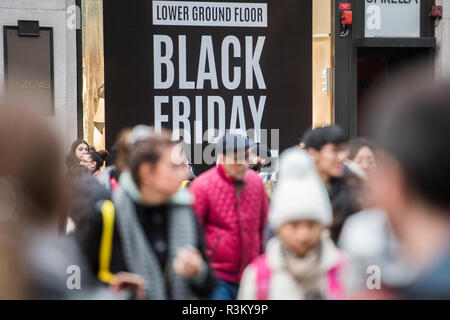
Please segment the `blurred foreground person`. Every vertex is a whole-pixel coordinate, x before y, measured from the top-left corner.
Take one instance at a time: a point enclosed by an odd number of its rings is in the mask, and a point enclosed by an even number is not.
[[[143,278],[146,284],[146,299],[160,300],[167,299],[190,299],[210,295],[214,282],[213,274],[209,267],[204,250],[203,237],[191,208],[191,197],[187,189],[180,189],[181,182],[187,178],[187,171],[183,161],[181,150],[171,138],[171,134],[165,131],[161,134],[153,134],[146,138],[135,141],[130,150],[125,172],[121,173],[117,189],[113,191],[112,200],[103,202],[96,214],[92,215],[87,227],[78,237],[81,246],[99,280],[105,283],[112,283],[121,272],[128,271]]]
[[[353,215],[347,219],[343,227],[338,244],[341,249],[345,251],[349,258],[345,280],[348,298],[360,300],[363,299],[389,300],[399,298],[398,289],[409,284],[416,275],[416,271],[414,267],[409,266],[405,256],[388,220],[386,214],[383,210],[376,208],[368,208]]]
[[[346,162],[348,155],[348,139],[341,127],[336,125],[316,128],[307,132],[302,139],[305,149],[313,158],[315,162],[317,172],[328,190],[333,210],[333,223],[330,229],[332,239],[336,242],[340,234],[343,223],[348,216],[361,210],[361,205],[358,200],[362,187],[362,183],[361,179],[351,166],[346,166]]]
[[[2,260],[0,274],[0,286],[19,280],[16,287],[10,292],[11,296],[29,299],[107,299],[116,297],[110,291],[94,285],[88,269],[75,244],[68,239],[58,237],[58,220],[65,220],[64,162],[57,135],[45,123],[42,119],[30,110],[2,107],[0,111],[0,147],[8,151],[0,154],[0,254],[6,252],[8,248],[16,248],[13,255]],[[18,264],[8,270],[8,265],[14,261]],[[69,277],[73,272],[77,273],[71,282]],[[85,290],[71,290],[81,285]]]
[[[28,279],[23,267],[26,262],[21,259],[20,254],[22,248],[8,241],[0,241],[0,300],[20,300],[32,298],[28,285]],[[0,226],[0,231],[2,234],[6,234],[5,230],[11,229],[11,225],[5,226],[3,221]],[[0,212],[1,216],[5,213]]]
[[[413,282],[399,290],[399,297],[410,299],[450,299],[450,153],[448,145],[448,134],[450,126],[450,83],[435,83],[437,82],[424,78],[422,72],[414,82],[410,76],[406,81],[397,82],[405,86],[396,86],[383,93],[384,100],[377,101],[376,105],[385,107],[373,119],[372,126],[375,141],[381,150],[378,154],[379,165],[371,180],[371,186],[376,204],[386,211],[387,217],[394,233],[410,263],[408,268],[417,268],[419,274]]]
[[[316,172],[313,160],[306,152],[301,150],[292,149],[285,152],[280,158],[280,180],[274,193],[271,206],[270,221],[271,226],[278,234],[268,242],[266,253],[255,260],[245,271],[242,278],[239,293],[239,299],[264,300],[269,299],[274,300],[344,299],[344,288],[341,281],[342,272],[344,264],[344,256],[336,247],[325,228],[331,224],[332,216],[330,201],[325,187]]]
[[[264,236],[268,210],[268,201],[262,181],[254,171],[248,169],[250,142],[248,138],[233,134],[226,134],[217,142],[216,151],[218,158],[218,166],[205,172],[195,179],[191,185],[190,190],[195,198],[194,207],[198,218],[206,234],[207,252],[211,260],[211,264],[218,280],[214,293],[209,297],[213,300],[236,300],[240,279],[243,271],[251,261],[264,251]]]

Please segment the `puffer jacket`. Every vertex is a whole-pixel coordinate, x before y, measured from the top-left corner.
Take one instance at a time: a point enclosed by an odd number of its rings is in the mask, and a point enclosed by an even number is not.
[[[242,183],[235,182],[226,176],[222,167],[218,166],[207,171],[194,180],[190,189],[195,198],[193,206],[199,221],[205,233],[207,252],[218,279],[234,283],[239,283],[244,269],[255,258],[263,252],[264,234],[268,213],[269,204],[261,178],[254,172],[249,169]]]

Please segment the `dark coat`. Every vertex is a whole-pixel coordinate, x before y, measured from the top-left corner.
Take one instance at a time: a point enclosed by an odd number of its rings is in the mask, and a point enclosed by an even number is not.
[[[364,191],[364,187],[362,179],[359,177],[347,167],[345,167],[343,178],[332,179],[328,187],[333,213],[333,222],[330,228],[332,239],[336,242],[338,239],[345,221],[349,216],[362,210],[363,209],[359,199]]]
[[[159,263],[160,270],[165,270],[168,259],[168,250],[169,246],[168,241],[168,213],[171,208],[170,203],[155,207],[150,207],[134,202],[137,216],[150,246],[154,251]],[[94,274],[98,274],[99,270],[99,255],[103,226],[103,218],[100,209],[102,202],[99,202],[95,213],[90,215],[88,220],[84,228],[75,233],[75,237],[79,245],[87,260],[90,267]],[[119,221],[116,218],[114,226],[112,252],[110,266],[110,271],[114,274],[121,272],[130,272],[130,268],[127,265],[122,246],[122,243],[118,225]],[[215,279],[213,273],[208,264],[207,277],[200,285],[193,282],[189,284],[194,294],[201,298],[206,297],[212,293],[215,283]],[[204,260],[208,262],[204,248],[204,240],[203,233],[197,224],[197,236],[198,242],[196,247],[202,255]],[[170,298],[170,287],[166,287],[168,293]]]

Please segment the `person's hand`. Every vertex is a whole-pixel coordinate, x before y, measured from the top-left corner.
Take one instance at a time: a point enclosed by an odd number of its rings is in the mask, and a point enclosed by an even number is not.
[[[115,274],[113,280],[110,285],[110,289],[114,292],[118,293],[124,290],[128,289],[134,292],[137,300],[144,300],[146,297],[146,292],[147,286],[145,281],[140,275],[124,272],[119,273]]]
[[[205,267],[205,263],[199,251],[192,247],[187,247],[179,250],[176,258],[174,261],[173,265],[176,273],[186,278],[195,278],[203,272]]]

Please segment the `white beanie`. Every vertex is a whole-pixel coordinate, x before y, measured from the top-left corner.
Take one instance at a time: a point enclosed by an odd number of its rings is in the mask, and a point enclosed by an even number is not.
[[[328,193],[325,186],[316,171],[314,161],[308,153],[302,150],[296,149],[290,149],[283,153],[280,158],[280,167],[279,180],[273,195],[272,200],[269,219],[270,225],[273,230],[277,230],[283,223],[298,220],[312,220],[317,221],[326,226],[331,225],[332,219],[332,211]]]

